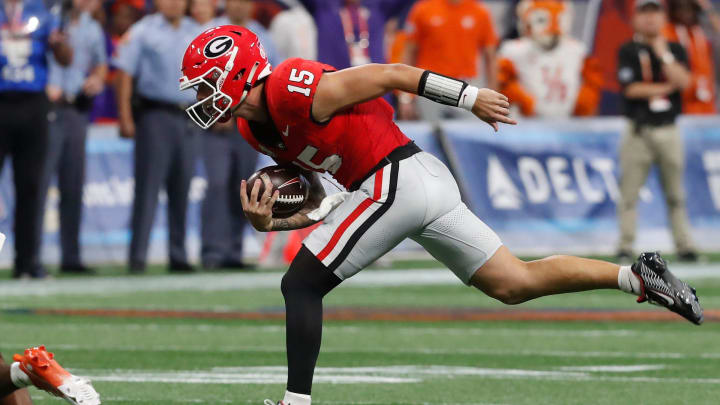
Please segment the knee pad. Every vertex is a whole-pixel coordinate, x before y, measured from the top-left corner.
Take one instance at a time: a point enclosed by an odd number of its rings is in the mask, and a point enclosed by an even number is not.
[[[308,249],[303,245],[291,264],[289,269],[283,277],[281,284],[281,291],[286,298],[290,295],[296,293],[302,293],[314,295],[322,297],[328,293],[343,281],[332,272]]]

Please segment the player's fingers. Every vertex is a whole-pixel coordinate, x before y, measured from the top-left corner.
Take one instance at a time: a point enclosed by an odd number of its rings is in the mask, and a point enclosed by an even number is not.
[[[500,107],[496,107],[495,112],[502,115],[507,116],[510,114],[510,110],[508,108]]]
[[[268,204],[270,208],[272,208],[279,197],[279,190],[275,190],[275,191],[271,197]]]
[[[508,108],[510,107],[510,103],[506,100],[500,100],[499,104],[500,104],[501,107]]]
[[[241,203],[244,210],[248,205],[247,189],[246,180],[243,179],[241,182],[240,189],[240,195]]]
[[[493,121],[486,121],[494,130],[494,132],[498,132],[499,129],[498,126],[497,122]]]
[[[261,180],[260,179],[256,179],[252,187],[250,197],[250,202],[251,206],[257,206],[258,202],[258,198],[259,190],[261,184]]]
[[[270,181],[270,180],[265,177],[261,177],[264,185],[264,189],[261,201],[266,202],[269,200],[272,194],[273,189],[273,185]]]
[[[492,117],[494,120],[500,122],[511,125],[517,125],[517,122],[513,119],[509,117],[502,115],[498,114],[494,114]]]

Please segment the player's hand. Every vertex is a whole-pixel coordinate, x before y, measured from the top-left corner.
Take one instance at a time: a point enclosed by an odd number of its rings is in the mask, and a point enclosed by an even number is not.
[[[510,105],[507,97],[500,93],[490,89],[483,88],[479,90],[474,106],[472,109],[473,114],[490,125],[497,133],[498,129],[498,123],[503,123],[513,125],[517,125],[516,121],[509,117],[510,113],[509,109]]]
[[[252,186],[249,197],[247,191],[248,186],[246,181],[242,179],[240,192],[241,196],[241,201],[244,213],[248,220],[256,230],[263,232],[268,232],[272,230],[273,221],[272,214],[272,208],[274,204],[279,196],[279,191],[275,190],[271,195],[272,185],[269,181],[263,180],[265,184],[264,192],[258,196],[261,183],[259,178]]]
[[[132,117],[122,117],[122,115],[119,119],[119,130],[121,138],[126,138],[131,139],[135,137],[135,125]]]

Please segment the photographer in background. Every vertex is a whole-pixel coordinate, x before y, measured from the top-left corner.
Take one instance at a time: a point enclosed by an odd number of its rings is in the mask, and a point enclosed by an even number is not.
[[[42,190],[42,179],[46,152],[48,147],[48,116],[49,104],[45,91],[48,75],[48,63],[47,56],[50,51],[60,65],[69,65],[74,54],[60,31],[58,18],[49,12],[42,0],[4,0],[0,8],[0,120],[3,124],[0,128],[0,170],[5,156],[12,156],[14,184],[16,195],[14,221],[15,259],[13,278],[27,277],[42,278],[47,274],[38,261],[42,230],[40,211],[43,203]]]
[[[94,97],[103,90],[108,69],[104,35],[101,27],[91,16],[88,10],[93,0],[73,0],[71,8],[64,25],[70,45],[74,51],[73,63],[66,67],[61,66],[51,58],[47,94],[52,106],[50,116],[49,142],[46,157],[46,166],[43,178],[42,197],[46,197],[50,181],[53,175],[57,173],[60,196],[59,212],[60,216],[60,238],[62,255],[60,272],[65,273],[94,273],[82,264],[80,252],[79,237],[82,209],[82,200],[85,175],[85,147],[90,111]]]
[[[620,148],[620,189],[621,197],[618,203],[618,214],[621,236],[617,258],[626,262],[634,257],[632,251],[636,228],[636,208],[640,189],[646,181],[651,165],[658,164],[678,256],[680,260],[697,261],[697,255],[691,239],[686,209],[684,183],[684,153],[683,140],[674,122],[682,110],[681,91],[689,87],[691,80],[686,53],[680,44],[667,41],[662,33],[666,20],[661,0],[637,0],[633,23],[635,31],[634,38],[620,48],[618,58],[618,79],[621,85],[624,99],[624,113],[631,121],[628,132],[622,138]]]

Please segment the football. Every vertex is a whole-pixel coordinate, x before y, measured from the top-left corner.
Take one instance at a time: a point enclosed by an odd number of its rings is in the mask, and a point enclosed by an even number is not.
[[[273,185],[273,191],[279,190],[279,196],[272,209],[274,218],[285,218],[291,216],[303,207],[308,197],[309,191],[309,182],[300,169],[292,165],[276,165],[263,168],[254,173],[247,181],[247,194],[249,199],[254,184],[257,179],[269,180]],[[265,183],[263,182],[260,187],[258,196],[262,195],[265,189]]]

